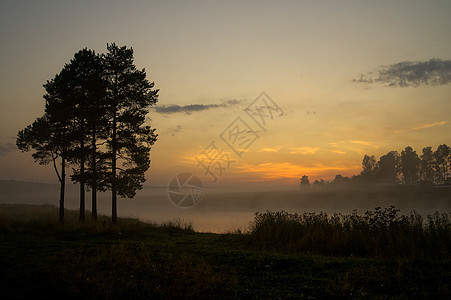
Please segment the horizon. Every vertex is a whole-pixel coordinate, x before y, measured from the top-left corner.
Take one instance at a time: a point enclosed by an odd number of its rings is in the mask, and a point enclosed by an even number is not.
[[[335,175],[352,176],[360,173],[363,154],[381,156],[392,150],[400,151],[410,145],[420,155],[423,147],[450,144],[448,133],[451,128],[450,76],[451,64],[449,53],[451,42],[444,38],[451,23],[446,13],[451,8],[451,4],[444,2],[424,3],[420,1],[364,3],[358,1],[301,3],[285,1],[283,5],[263,2],[235,3],[206,3],[198,1],[173,5],[158,1],[154,4],[135,2],[133,6],[117,3],[76,6],[72,3],[53,4],[51,13],[46,11],[50,4],[38,6],[33,2],[23,7],[11,2],[1,12],[3,51],[0,84],[3,94],[0,104],[0,179],[6,180],[58,182],[51,166],[38,166],[28,153],[20,153],[15,145],[16,133],[42,114],[44,103],[42,85],[54,76],[76,51],[86,47],[105,54],[107,43],[114,42],[134,48],[136,66],[147,70],[148,79],[160,90],[158,102],[149,112],[148,122],[160,136],[151,150],[151,168],[146,173],[146,185],[165,186],[177,174],[185,172],[196,174],[204,184],[225,185],[241,184],[296,185],[302,175],[308,175],[311,181],[318,179],[332,180]],[[202,169],[196,159],[212,142],[234,161],[216,180]],[[230,147],[221,134],[235,122],[240,117],[257,138],[240,153]],[[263,93],[278,113],[263,126],[246,111]],[[107,17],[112,14],[133,16],[130,24],[116,23]]]
[[[451,298],[451,38],[451,0],[397,0],[323,0],[311,1],[285,0],[211,1],[205,0],[13,1],[2,1],[0,12],[0,208],[0,294],[5,298],[84,298],[144,299],[255,298],[259,299],[304,298]]]

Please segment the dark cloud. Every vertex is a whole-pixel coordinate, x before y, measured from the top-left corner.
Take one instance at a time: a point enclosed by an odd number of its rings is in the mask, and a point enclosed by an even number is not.
[[[371,73],[365,75],[361,75],[360,78],[352,80],[355,82],[367,85],[375,83],[381,83],[391,87],[417,87],[423,85],[437,86],[438,85],[445,85],[451,82],[451,60],[443,60],[434,58],[428,61],[420,62],[412,62],[406,61],[390,65],[379,70],[376,77]]]
[[[156,106],[154,110],[158,113],[165,114],[179,113],[183,113],[190,114],[190,113],[202,111],[217,108],[223,108],[232,106],[241,103],[241,100],[226,100],[218,104],[200,104],[178,105],[170,105]]]
[[[8,143],[4,144],[0,144],[0,156],[6,155],[5,154],[13,151],[16,150],[16,146],[11,143]]]

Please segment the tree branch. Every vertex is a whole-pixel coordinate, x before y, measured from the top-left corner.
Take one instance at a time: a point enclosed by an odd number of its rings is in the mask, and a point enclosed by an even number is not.
[[[59,182],[62,182],[62,179],[60,175],[56,166],[56,158],[58,157],[56,157],[52,154],[53,165],[58,178]]]

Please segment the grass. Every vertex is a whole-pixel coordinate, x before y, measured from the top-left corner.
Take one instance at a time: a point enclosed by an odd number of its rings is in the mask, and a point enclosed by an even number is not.
[[[300,219],[285,213],[265,213],[257,215],[252,231],[245,233],[238,232],[226,234],[198,233],[194,232],[191,225],[180,220],[174,220],[160,226],[141,222],[135,219],[120,219],[117,225],[111,225],[107,217],[101,216],[96,224],[89,222],[80,225],[75,211],[66,211],[67,221],[63,227],[56,223],[56,208],[51,206],[32,206],[0,205],[0,299],[45,297],[90,298],[122,299],[127,298],[146,299],[191,298],[295,298],[354,297],[395,298],[450,297],[451,265],[448,252],[438,256],[430,255],[417,256],[407,255],[375,255],[371,252],[352,256],[336,252],[328,254],[329,245],[319,252],[295,247],[300,235],[288,235],[282,227],[291,230],[300,226],[307,220],[318,221],[317,215],[309,215]],[[329,224],[332,218],[321,215],[319,224]],[[269,221],[274,222],[273,229],[265,232]],[[312,234],[312,241],[321,234]]]
[[[392,206],[384,209],[378,207],[361,215],[356,212],[347,215],[337,214],[330,216],[325,213],[314,214],[316,213],[292,214],[283,211],[275,212],[256,213],[250,235],[255,245],[271,249],[285,250],[291,252],[309,252],[326,255],[354,256],[423,258],[443,259],[451,257],[451,221],[448,214],[436,212],[432,215],[427,216],[427,222],[424,221],[422,216],[414,211],[408,216],[399,215],[399,210]]]

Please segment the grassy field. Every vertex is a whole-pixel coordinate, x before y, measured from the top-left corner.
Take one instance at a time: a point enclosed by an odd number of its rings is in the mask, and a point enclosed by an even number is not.
[[[337,219],[320,217],[310,219],[281,212],[257,214],[252,229],[246,233],[236,232],[227,234],[195,233],[190,225],[177,220],[158,226],[141,222],[135,219],[120,219],[118,225],[112,226],[107,217],[100,217],[97,223],[79,224],[76,211],[66,211],[67,223],[63,226],[57,224],[57,208],[52,206],[0,205],[0,299],[48,297],[125,299],[193,298],[322,298],[330,296],[347,297],[404,298],[451,297],[451,261],[449,253],[449,221],[445,215],[436,216],[438,231],[432,231],[427,219],[421,232],[424,244],[436,237],[441,247],[427,247],[421,252],[409,251],[369,251],[386,248],[374,245],[361,251],[344,251],[350,247],[346,246],[340,251],[334,251],[334,244],[327,244],[324,238],[342,230],[346,236],[360,232],[359,242],[372,235],[371,221],[367,220],[368,228],[364,228],[365,216],[361,216],[360,231],[354,231],[346,227],[346,216]],[[380,243],[387,235],[396,242],[395,233],[402,237],[402,232],[389,230],[382,234],[378,226]],[[422,243],[410,244],[412,239],[403,239],[404,249],[416,249]],[[390,211],[380,209],[379,213],[386,213],[388,219]],[[413,219],[406,227],[418,225]],[[337,244],[341,239],[339,234],[333,239]],[[419,233],[406,232],[413,237]],[[392,220],[402,221],[399,215]]]

